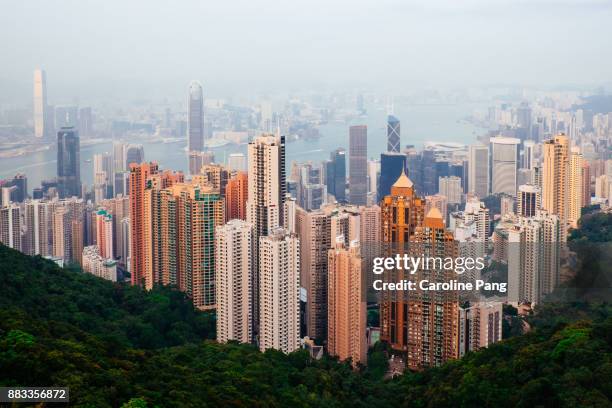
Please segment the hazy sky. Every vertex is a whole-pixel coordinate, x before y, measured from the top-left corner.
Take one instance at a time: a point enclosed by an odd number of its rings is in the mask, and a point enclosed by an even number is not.
[[[133,1],[1,0],[0,5],[0,99],[30,97],[33,68],[41,66],[47,70],[50,98],[61,99],[101,97],[132,97],[137,94],[178,96],[184,94],[190,79],[202,80],[208,95],[255,91],[272,88],[280,89],[347,86],[388,87],[397,83],[398,93],[413,87],[505,84],[546,85],[598,85],[612,82],[612,1],[599,0],[297,0]]]

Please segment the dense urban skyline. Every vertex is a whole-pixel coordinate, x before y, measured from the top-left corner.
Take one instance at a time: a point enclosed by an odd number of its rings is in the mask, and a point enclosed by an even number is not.
[[[190,314],[220,347],[249,345],[257,355],[304,358],[304,363],[343,364],[347,373],[388,379],[441,366],[465,357],[528,330],[550,300],[578,300],[572,290],[583,267],[604,273],[605,268],[584,257],[588,240],[575,241],[591,217],[612,216],[612,109],[610,48],[612,3],[601,0],[468,1],[424,0],[361,2],[274,4],[270,1],[167,5],[160,2],[86,5],[61,0],[52,4],[41,1],[31,19],[41,25],[30,32],[0,16],[0,33],[11,30],[15,37],[5,55],[10,63],[0,69],[0,87],[10,84],[0,100],[0,249],[12,248],[53,269],[112,282],[114,301],[123,289],[143,297],[167,291],[182,305],[167,324],[161,317],[138,336],[151,345],[154,327],[167,326],[173,341],[186,337],[190,327],[179,320]],[[7,5],[13,19],[28,13],[27,6]],[[130,300],[128,319],[143,308]],[[587,284],[608,290],[599,276]],[[579,343],[591,331],[570,335]],[[57,15],[71,16],[59,25]],[[28,344],[26,333],[16,336]]]

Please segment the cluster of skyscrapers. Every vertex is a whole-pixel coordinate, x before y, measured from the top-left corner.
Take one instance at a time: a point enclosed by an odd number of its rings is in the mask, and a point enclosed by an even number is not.
[[[46,256],[60,263],[78,263],[86,272],[114,281],[126,280],[150,290],[157,285],[171,285],[185,292],[199,310],[217,310],[217,340],[256,343],[262,351],[272,348],[288,353],[301,347],[320,348],[354,364],[367,364],[367,348],[378,339],[388,342],[393,353],[403,357],[406,367],[416,370],[438,365],[501,339],[502,300],[516,304],[541,302],[561,281],[560,271],[568,229],[576,228],[583,208],[612,192],[607,173],[592,178],[591,167],[574,138],[562,133],[550,134],[552,128],[539,126],[539,139],[532,139],[534,126],[526,104],[516,109],[520,130],[514,134],[494,135],[470,146],[451,143],[427,143],[420,152],[412,145],[401,147],[400,120],[390,114],[387,125],[387,150],[377,159],[368,158],[368,128],[364,124],[348,127],[348,151],[336,149],[324,163],[286,163],[286,138],[280,134],[263,133],[248,142],[247,155],[231,155],[227,164],[215,163],[214,156],[205,147],[202,85],[194,82],[189,86],[188,175],[145,161],[143,147],[135,144],[114,143],[112,153],[94,155],[94,185],[90,192],[81,186],[79,131],[67,125],[57,132],[57,178],[36,189],[29,199],[25,175],[4,181],[1,187],[0,242],[29,254]],[[375,299],[368,296],[372,278],[370,266],[373,257],[405,254],[439,257],[483,257],[489,265],[507,264],[509,289],[506,299],[463,303],[456,291],[400,293],[382,292]],[[35,133],[46,135],[44,72],[35,75]],[[421,269],[415,277],[440,282],[454,279],[453,271]],[[379,311],[380,327],[368,327],[366,309]],[[400,271],[393,271],[395,280],[404,277]],[[593,178],[597,198],[591,196]],[[463,279],[482,278],[474,273]]]

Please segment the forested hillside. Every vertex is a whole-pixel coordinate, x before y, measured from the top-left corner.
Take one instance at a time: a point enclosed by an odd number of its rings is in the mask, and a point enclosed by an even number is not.
[[[612,396],[612,320],[609,303],[577,300],[570,303],[545,303],[529,321],[533,328],[528,334],[517,336],[442,367],[386,381],[381,379],[380,367],[354,372],[349,366],[330,359],[312,362],[304,351],[287,355],[271,351],[260,353],[254,346],[234,344],[220,345],[209,339],[214,337],[214,316],[194,310],[183,294],[168,288],[159,288],[150,292],[106,281],[71,270],[64,270],[41,258],[26,256],[0,245],[0,386],[70,386],[71,405],[95,407],[213,407],[291,406],[298,407],[480,406],[501,407],[611,406]],[[597,214],[573,238],[607,239],[606,229],[612,230],[612,217]],[[600,238],[595,238],[590,226],[598,229]]]

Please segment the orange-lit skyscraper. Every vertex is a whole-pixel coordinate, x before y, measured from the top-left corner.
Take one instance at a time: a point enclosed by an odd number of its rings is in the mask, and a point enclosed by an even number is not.
[[[342,237],[338,237],[335,248],[328,250],[328,334],[327,338],[328,351],[331,356],[338,356],[341,361],[351,358],[354,366],[367,363],[367,351],[365,330],[366,326],[366,302],[362,276],[364,262],[359,252],[358,242],[352,242],[350,248],[346,250]]]
[[[391,194],[384,197],[381,203],[381,218],[382,226],[381,231],[384,256],[392,257],[398,254],[408,253],[408,244],[411,240],[416,228],[422,225],[424,220],[425,200],[416,196],[412,182],[403,172],[391,188]],[[407,350],[408,340],[408,308],[407,295],[402,293],[390,293],[386,291],[382,293],[380,314],[381,318],[381,339],[388,341],[395,350],[402,351]],[[398,273],[392,280],[397,281],[404,278],[401,271],[392,271]]]
[[[449,290],[433,291],[429,290],[410,293],[407,305],[403,305],[403,313],[407,313],[407,318],[402,316],[407,322],[402,329],[402,339],[407,338],[406,346],[407,366],[411,369],[416,370],[434,366],[438,366],[451,359],[459,358],[459,309],[457,292]],[[442,214],[434,207],[428,212],[422,225],[415,229],[411,250],[412,256],[421,256],[428,258],[440,259],[448,257],[457,258],[457,251],[452,232],[446,230]],[[419,269],[416,274],[415,282],[426,280],[431,283],[435,282],[440,283],[450,282],[455,276],[455,271],[451,269],[445,269],[440,265],[433,264]]]
[[[543,143],[543,159],[542,198],[542,208],[552,214],[557,215],[560,219],[562,231],[566,231],[569,214],[569,183],[570,159],[569,138],[564,134],[559,134],[552,139],[548,140]]]
[[[131,260],[131,283],[134,285],[143,285],[145,276],[146,267],[145,226],[147,222],[145,215],[150,213],[145,206],[145,192],[147,185],[147,181],[150,175],[157,173],[158,166],[156,162],[138,164],[134,163],[130,163],[130,177],[129,181],[130,199],[130,232],[132,249]]]

